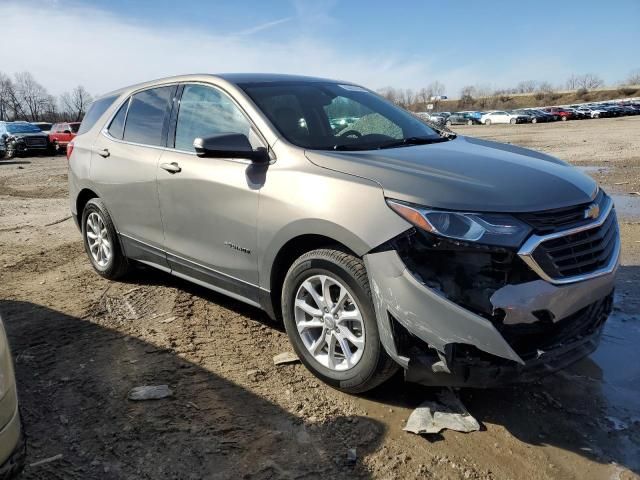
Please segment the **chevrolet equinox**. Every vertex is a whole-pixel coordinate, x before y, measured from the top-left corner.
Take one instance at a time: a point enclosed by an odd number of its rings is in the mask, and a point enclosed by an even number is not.
[[[140,84],[105,95],[93,103],[67,153],[69,161],[70,208],[80,228],[90,263],[99,274],[111,280],[123,276],[134,262],[143,263],[263,309],[273,318],[281,318],[297,356],[312,373],[332,386],[348,392],[362,392],[378,386],[402,367],[406,380],[431,385],[483,387],[530,380],[566,366],[595,350],[610,310],[620,249],[619,231],[613,201],[591,178],[556,158],[524,148],[461,136],[429,125],[363,87],[347,82],[285,75],[229,74],[180,76]]]

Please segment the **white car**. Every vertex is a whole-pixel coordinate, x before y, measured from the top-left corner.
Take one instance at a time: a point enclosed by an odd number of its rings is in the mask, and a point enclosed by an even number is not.
[[[527,117],[523,115],[512,114],[505,111],[493,111],[485,113],[481,116],[480,121],[481,123],[486,125],[497,124],[507,124],[526,123]]]
[[[599,118],[602,116],[606,116],[607,112],[604,110],[599,109],[595,107],[581,107],[576,109],[578,112],[582,112],[587,114],[588,115],[592,118]]]

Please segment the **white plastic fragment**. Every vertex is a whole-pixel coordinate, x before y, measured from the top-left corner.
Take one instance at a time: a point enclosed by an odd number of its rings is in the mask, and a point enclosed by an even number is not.
[[[274,365],[278,365],[299,362],[299,358],[292,352],[283,352],[273,357],[273,361]]]
[[[438,401],[425,401],[411,413],[406,425],[403,430],[417,434],[435,434],[445,429],[453,430],[466,433],[479,430],[480,426],[476,419],[470,415],[456,394],[449,390],[444,390],[437,395]]]
[[[162,399],[171,396],[173,393],[171,389],[166,385],[147,385],[143,386],[140,386],[132,388],[128,394],[129,400],[137,401],[154,400]]]

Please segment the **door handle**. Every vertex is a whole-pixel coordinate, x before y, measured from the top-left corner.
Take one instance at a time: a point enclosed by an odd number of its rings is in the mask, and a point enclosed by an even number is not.
[[[161,163],[160,167],[170,173],[173,174],[181,172],[181,168],[178,164],[177,162],[172,162],[170,163]]]
[[[110,156],[110,153],[108,149],[106,148],[103,149],[98,151],[97,153],[104,158],[106,158]]]

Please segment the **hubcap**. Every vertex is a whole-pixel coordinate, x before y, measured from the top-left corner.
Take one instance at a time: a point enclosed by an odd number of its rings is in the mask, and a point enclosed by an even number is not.
[[[365,335],[364,324],[361,313],[356,303],[344,284],[336,278],[326,275],[314,275],[305,280],[301,285],[296,293],[294,309],[294,316],[298,332],[306,348],[320,364],[332,370],[341,371],[347,370],[355,366],[361,359],[365,344]]]
[[[86,227],[86,236],[92,258],[97,265],[105,268],[111,259],[112,253],[112,244],[107,229],[101,216],[95,212],[91,212],[87,218]]]

